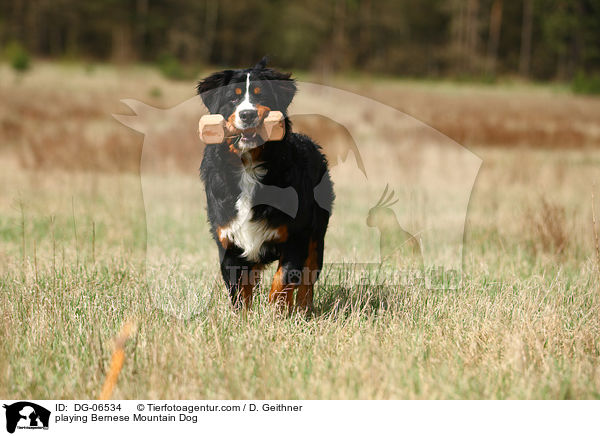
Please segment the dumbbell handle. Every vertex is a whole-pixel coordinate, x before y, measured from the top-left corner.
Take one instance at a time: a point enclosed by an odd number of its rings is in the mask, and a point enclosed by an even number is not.
[[[214,115],[203,115],[199,122],[199,136],[203,143],[210,144],[219,144],[223,142],[226,136],[234,136],[242,133],[239,130],[229,131],[227,124],[223,116],[218,114]],[[257,133],[262,137],[264,141],[274,141],[281,140],[285,133],[284,115],[278,111],[271,111],[264,119],[257,128]]]

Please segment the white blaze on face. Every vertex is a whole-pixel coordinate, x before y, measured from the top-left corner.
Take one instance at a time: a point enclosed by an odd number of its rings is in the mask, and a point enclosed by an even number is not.
[[[238,105],[235,111],[235,120],[234,124],[238,129],[242,129],[245,127],[241,121],[239,113],[244,110],[256,110],[256,108],[250,101],[250,73],[247,73],[246,82],[246,89],[243,101]]]

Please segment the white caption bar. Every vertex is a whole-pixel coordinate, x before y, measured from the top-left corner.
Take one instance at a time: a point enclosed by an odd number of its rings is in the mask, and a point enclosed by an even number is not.
[[[599,404],[595,401],[535,401],[531,402],[499,401],[265,401],[259,400],[237,401],[165,401],[143,400],[113,401],[70,401],[0,400],[5,407],[0,415],[0,434],[14,434],[19,436],[40,435],[36,430],[43,430],[42,435],[107,435],[134,434],[140,431],[154,433],[175,432],[179,434],[211,434],[304,435],[317,431],[321,434],[339,434],[343,432],[353,434],[471,434],[475,435],[536,434],[579,434],[592,429],[597,430],[596,416]]]

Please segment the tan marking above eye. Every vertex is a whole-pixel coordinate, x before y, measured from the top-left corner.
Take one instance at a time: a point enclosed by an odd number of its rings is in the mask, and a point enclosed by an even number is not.
[[[259,94],[261,92],[261,88],[259,87],[255,87],[254,90],[254,94]]]
[[[236,88],[235,91],[236,95],[241,95],[242,93],[242,89],[240,88]]]

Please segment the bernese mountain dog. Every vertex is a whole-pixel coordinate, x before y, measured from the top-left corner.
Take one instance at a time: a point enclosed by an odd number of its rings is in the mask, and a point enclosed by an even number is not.
[[[248,69],[226,70],[212,74],[198,83],[197,91],[210,114],[220,114],[226,119],[229,130],[236,133],[226,137],[223,143],[206,146],[200,170],[205,189],[210,230],[218,248],[222,275],[234,308],[251,307],[253,291],[260,278],[260,274],[265,265],[278,260],[278,266],[270,290],[269,301],[292,310],[296,291],[296,308],[307,311],[313,308],[313,288],[323,264],[324,240],[334,198],[333,188],[326,159],[317,144],[305,135],[292,132],[292,125],[287,115],[287,110],[297,90],[295,82],[291,75],[266,67],[267,61],[264,57],[258,64]],[[271,110],[285,114],[285,135],[281,140],[265,142],[255,131]]]

